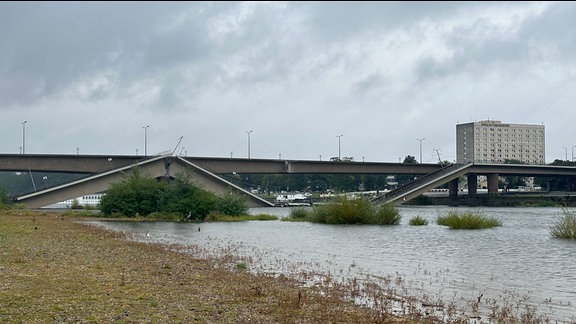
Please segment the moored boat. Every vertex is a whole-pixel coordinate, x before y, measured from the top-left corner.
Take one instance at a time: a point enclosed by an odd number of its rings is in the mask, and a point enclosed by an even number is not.
[[[300,206],[312,206],[313,204],[312,200],[310,195],[297,193],[298,194],[281,194],[276,197],[275,202],[275,206],[281,207]]]

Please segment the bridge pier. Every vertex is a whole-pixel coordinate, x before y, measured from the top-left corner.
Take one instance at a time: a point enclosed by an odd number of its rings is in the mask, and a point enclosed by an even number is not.
[[[498,182],[499,174],[495,173],[491,173],[493,174],[487,174],[487,181],[488,189],[488,193],[498,193]]]
[[[468,173],[467,178],[468,196],[471,198],[475,197],[477,193],[477,184],[478,178],[476,174],[469,174]]]
[[[452,199],[457,199],[458,195],[458,178],[452,180],[448,182],[449,192],[449,198]]]

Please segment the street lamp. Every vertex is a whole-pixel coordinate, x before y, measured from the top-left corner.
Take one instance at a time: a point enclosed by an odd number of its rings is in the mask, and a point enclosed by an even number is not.
[[[25,126],[27,121],[26,120],[21,123],[22,125],[22,154],[25,154]]]
[[[567,156],[567,147],[563,147],[565,150],[565,161],[568,161]]]
[[[338,159],[340,162],[341,158],[341,137],[344,135],[343,134],[335,136],[338,137]]]
[[[145,132],[145,156],[147,156],[147,130],[150,126],[148,125],[143,127]]]
[[[420,138],[418,139],[417,139],[420,143],[419,142],[420,146],[419,144],[420,152],[420,165],[422,162],[422,141],[426,139],[424,138]]]
[[[574,149],[576,146],[572,146],[572,162],[574,162]]]
[[[248,131],[246,131],[248,139],[248,159],[250,159],[250,134],[254,131],[252,130]]]

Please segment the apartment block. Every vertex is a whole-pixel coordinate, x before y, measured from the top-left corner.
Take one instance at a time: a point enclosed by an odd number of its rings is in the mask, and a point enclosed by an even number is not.
[[[475,162],[482,163],[502,163],[506,160],[513,160],[520,161],[527,164],[545,164],[545,125],[515,124],[505,123],[495,120],[485,120],[481,121],[461,124],[456,124],[456,137],[457,151],[456,163],[463,163]]]

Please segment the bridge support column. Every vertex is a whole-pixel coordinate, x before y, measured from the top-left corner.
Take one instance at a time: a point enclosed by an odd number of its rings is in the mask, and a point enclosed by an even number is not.
[[[575,191],[576,187],[576,177],[572,176],[568,176],[567,179],[567,186],[566,190],[569,191]]]
[[[455,180],[451,180],[448,184],[449,190],[449,198],[452,199],[456,199],[458,196],[458,179],[453,179]]]
[[[477,193],[477,175],[475,174],[468,174],[467,177],[468,197],[474,197]]]
[[[488,193],[498,193],[498,181],[499,175],[497,174],[488,174],[487,177]]]

